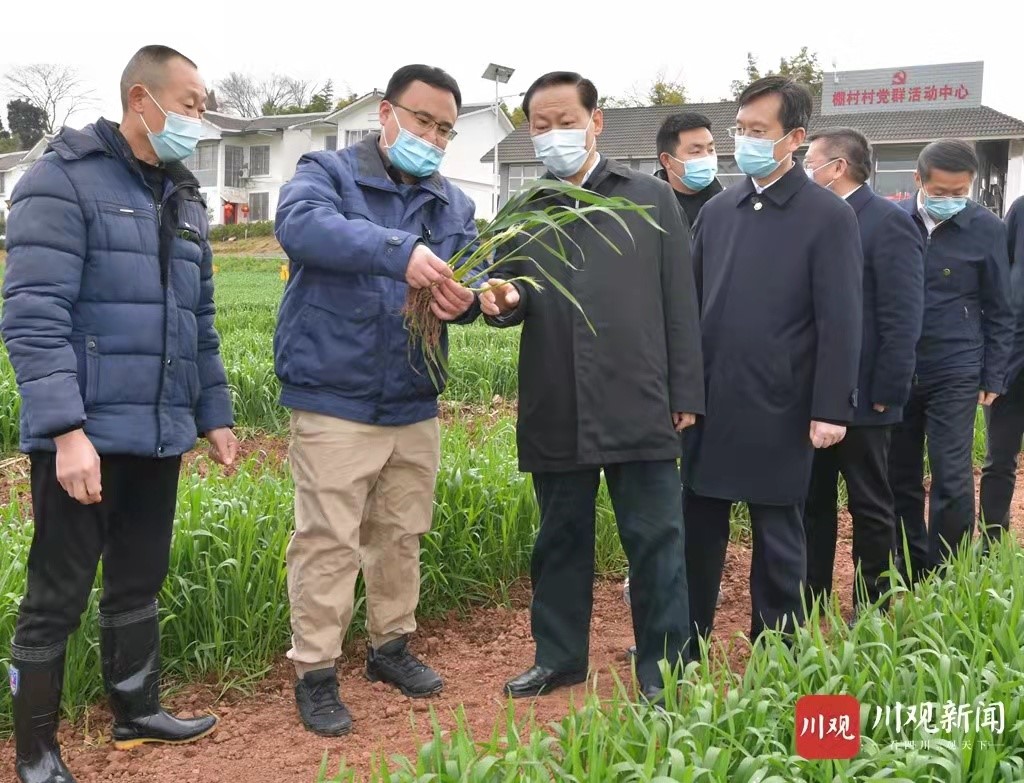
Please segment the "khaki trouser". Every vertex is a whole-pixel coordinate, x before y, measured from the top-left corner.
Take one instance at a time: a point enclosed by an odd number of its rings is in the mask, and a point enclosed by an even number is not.
[[[353,615],[356,575],[362,569],[367,595],[368,631],[374,649],[416,630],[415,611],[420,597],[420,539],[431,527],[434,488],[439,464],[440,435],[438,418],[407,426],[372,425],[301,411],[292,411],[289,458],[295,486],[295,530],[287,551],[287,564],[293,647],[287,652],[301,678],[306,672],[333,666]]]

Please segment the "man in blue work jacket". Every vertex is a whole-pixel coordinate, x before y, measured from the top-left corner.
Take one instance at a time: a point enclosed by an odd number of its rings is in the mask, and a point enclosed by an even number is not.
[[[276,373],[282,382],[281,404],[291,409],[290,463],[295,483],[295,532],[286,554],[293,644],[288,654],[296,669],[295,697],[302,723],[312,732],[333,737],[351,731],[351,717],[339,696],[335,665],[353,613],[356,576],[361,568],[367,592],[368,678],[390,683],[409,697],[426,697],[442,690],[442,678],[410,652],[406,641],[415,628],[420,582],[420,538],[430,530],[439,453],[438,390],[419,348],[410,344],[402,313],[409,289],[431,288],[433,313],[444,322],[471,323],[482,309],[475,295],[454,281],[447,259],[477,239],[473,201],[436,170],[453,138],[462,95],[454,78],[438,68],[408,64],[393,74],[379,108],[380,131],[343,150],[308,153],[300,161],[294,178],[283,187],[275,232],[291,263],[291,275],[283,298],[274,340]]]
[[[939,567],[971,532],[974,518],[973,441],[977,404],[988,406],[1005,391],[1007,363],[1013,343],[1014,318],[1009,295],[1010,285],[1005,226],[1000,219],[968,197],[980,164],[972,146],[959,139],[934,141],[921,152],[915,177],[919,190],[915,197],[902,202],[925,241],[925,310],[911,395],[902,421],[894,433],[889,467],[897,514],[897,549],[914,582]],[[925,524],[924,449],[926,438],[931,472],[929,519]]]
[[[1024,435],[1024,360],[1024,263],[1024,195],[1013,203],[1005,218],[1006,223],[1013,305],[1016,316],[1016,330],[1013,350],[1009,360],[1006,382],[1007,392],[984,410],[987,433],[987,454],[980,481],[981,530],[986,535],[986,543],[1009,529],[1010,505],[1014,491],[1018,457]]]

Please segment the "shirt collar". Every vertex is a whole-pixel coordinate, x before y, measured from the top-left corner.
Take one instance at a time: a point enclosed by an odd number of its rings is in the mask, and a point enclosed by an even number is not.
[[[601,161],[601,157],[600,153],[596,153],[593,163],[584,176],[579,187],[583,187],[594,173]],[[570,180],[559,177],[557,178],[563,182],[568,183]]]
[[[863,184],[859,185],[848,193],[841,197],[845,200],[849,200],[851,196],[863,187]]]
[[[918,189],[917,204],[918,213],[922,220],[927,230],[930,236],[940,223],[935,220],[925,208],[924,203],[924,197],[923,190]]]

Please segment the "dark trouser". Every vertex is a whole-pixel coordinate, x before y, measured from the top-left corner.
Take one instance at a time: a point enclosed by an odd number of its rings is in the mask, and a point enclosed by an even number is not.
[[[658,661],[666,657],[670,666],[675,666],[686,649],[686,635],[689,626],[679,469],[674,461],[611,464],[604,469],[623,547],[628,558],[633,626],[638,649],[637,674],[643,686],[656,688],[662,684]],[[533,551],[531,573],[533,592],[531,615],[537,664],[563,673],[587,668],[594,579],[595,507],[600,478],[598,467],[569,472],[534,473],[533,480],[541,515],[541,526]]]
[[[846,482],[853,525],[853,561],[863,579],[866,594],[862,594],[858,584],[854,585],[854,606],[869,605],[877,601],[887,586],[881,575],[888,570],[894,546],[895,515],[893,494],[889,484],[888,467],[891,426],[852,426],[840,443],[830,448],[816,450],[808,495],[804,508],[804,522],[807,544],[807,596],[809,605],[812,595],[827,595],[831,592],[837,535],[838,476],[841,472]]]
[[[1010,517],[1010,507],[1014,491],[1018,457],[1024,436],[1024,372],[1020,372],[1014,380],[1005,396],[997,398],[992,406],[983,408],[987,433],[987,453],[980,481],[980,498],[982,529],[987,537],[996,537],[1009,529]]]
[[[805,538],[800,505],[779,506],[750,504],[753,547],[750,580],[752,605],[751,640],[755,640],[767,629],[782,629],[791,632],[796,625],[803,623],[802,586],[806,571]],[[708,638],[713,628],[717,596],[723,571],[729,535],[732,501],[700,496],[688,490],[683,493],[686,546],[686,565],[689,584],[689,606],[694,635],[694,653],[696,653],[696,636]]]
[[[103,561],[103,591],[99,610],[107,618],[150,609],[167,575],[180,463],[180,458],[156,459],[116,456],[101,457],[102,503],[84,506],[70,497],[57,481],[56,455],[48,452],[31,454],[31,479],[34,520],[34,535],[28,559],[27,592],[21,604],[13,644],[33,657],[44,657],[47,650],[58,652],[78,626],[89,597],[101,556]]]
[[[975,417],[978,405],[979,377],[974,374],[936,381],[915,381],[909,401],[905,408],[903,421],[894,428],[889,461],[889,477],[894,496],[897,519],[896,544],[905,571],[909,565],[912,579],[916,581],[939,567],[972,531],[974,512],[973,450]],[[926,439],[931,478],[927,527],[925,522],[924,465],[924,449]],[[905,533],[910,553],[904,551],[903,539]]]

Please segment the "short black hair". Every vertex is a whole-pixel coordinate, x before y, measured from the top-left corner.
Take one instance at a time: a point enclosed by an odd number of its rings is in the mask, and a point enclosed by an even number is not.
[[[918,158],[917,171],[922,181],[928,181],[934,169],[955,173],[970,172],[972,176],[976,175],[979,169],[979,161],[976,153],[972,145],[962,139],[944,139],[930,143],[923,149]]]
[[[780,96],[782,104],[779,118],[785,132],[788,133],[798,128],[808,129],[812,111],[812,97],[809,89],[803,84],[791,78],[780,76],[768,76],[754,81],[744,89],[738,100],[739,107],[743,107],[754,100],[767,95],[776,94]]]
[[[706,116],[697,112],[682,112],[671,115],[665,119],[658,132],[656,139],[657,153],[659,158],[662,153],[667,153],[671,155],[678,149],[680,133],[698,128],[705,128],[711,132],[711,122]]]
[[[462,96],[457,81],[449,74],[441,68],[422,64],[410,64],[402,67],[395,71],[388,83],[384,96],[384,100],[394,103],[412,82],[420,81],[437,88],[450,92],[455,100],[457,109],[461,110],[462,104]]]
[[[128,110],[128,93],[134,84],[141,84],[152,90],[162,87],[163,68],[171,59],[179,58],[198,69],[196,63],[192,60],[173,48],[162,45],[147,45],[138,50],[129,61],[122,73],[120,84],[120,95],[123,112]]]
[[[819,140],[824,140],[830,159],[843,158],[849,166],[853,177],[857,182],[862,184],[870,180],[872,152],[869,141],[861,131],[850,127],[838,127],[819,131],[809,136],[808,141],[813,142]]]
[[[523,112],[528,120],[530,116],[530,102],[536,91],[550,87],[565,85],[576,86],[581,103],[586,110],[592,113],[598,108],[598,92],[596,87],[590,80],[575,72],[567,71],[552,71],[536,79],[526,92],[522,105]]]

